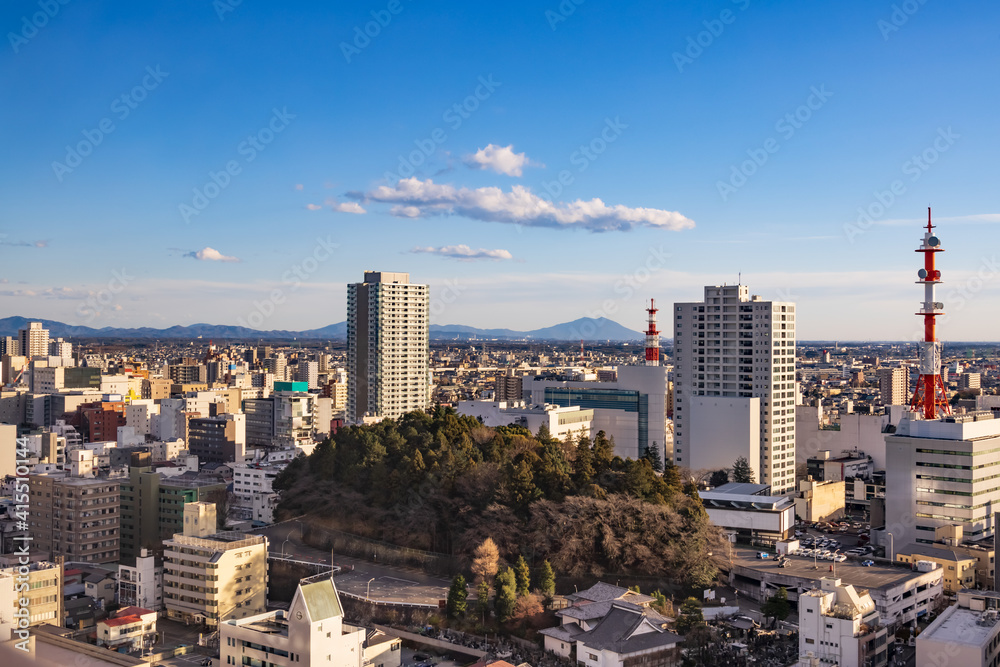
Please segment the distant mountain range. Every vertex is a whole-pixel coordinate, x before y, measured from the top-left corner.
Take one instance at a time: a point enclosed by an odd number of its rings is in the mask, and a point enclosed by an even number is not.
[[[41,321],[52,337],[75,338],[139,338],[162,339],[239,339],[243,340],[264,339],[323,339],[346,340],[346,321],[316,329],[301,331],[275,330],[255,330],[237,326],[198,324],[157,329],[148,327],[134,328],[97,328],[69,325],[55,321],[14,316],[0,319],[0,336],[14,336],[30,321]],[[517,331],[509,329],[482,329],[461,325],[430,325],[431,340],[459,340],[482,339],[517,340],[541,340],[634,341],[644,339],[644,334],[629,329],[611,320],[603,318],[585,318],[530,331]]]

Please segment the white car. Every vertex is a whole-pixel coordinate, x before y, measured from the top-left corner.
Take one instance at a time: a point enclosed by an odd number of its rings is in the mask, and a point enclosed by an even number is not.
[[[834,556],[833,560],[836,562],[843,562],[847,560],[846,556],[842,554],[837,554],[839,555]]]

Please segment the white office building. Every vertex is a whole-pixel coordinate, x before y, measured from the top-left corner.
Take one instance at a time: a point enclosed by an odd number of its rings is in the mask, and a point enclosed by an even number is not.
[[[795,303],[764,301],[759,296],[751,296],[746,285],[705,287],[704,302],[674,303],[674,460],[677,465],[690,468],[723,469],[733,465],[728,439],[735,428],[753,428],[754,423],[745,416],[759,402],[758,434],[759,446],[758,481],[770,485],[776,495],[794,492],[795,468],[795,403],[797,383],[795,377]],[[719,427],[718,422],[735,419],[733,426]]]
[[[512,425],[523,426],[533,433],[537,433],[544,424],[553,438],[561,440],[568,436],[576,440],[583,436],[590,436],[594,413],[593,409],[583,409],[578,406],[562,407],[551,405],[525,405],[523,401],[460,401],[457,408],[459,414],[475,417],[485,426],[494,427]]]
[[[364,273],[364,282],[348,285],[347,343],[348,349],[348,390],[347,421],[359,424],[365,417],[394,418],[411,411],[428,409],[429,405],[429,285],[411,284],[408,273],[373,272]]]
[[[887,664],[888,634],[887,627],[881,624],[874,600],[868,591],[858,590],[851,584],[843,584],[838,577],[822,577],[819,582],[819,587],[799,595],[799,636],[800,666],[813,665],[813,659],[818,659],[819,665],[836,665],[840,667],[881,667]]]
[[[553,405],[561,407],[576,407],[593,411],[591,433],[602,431],[615,442],[615,454],[624,458],[639,459],[651,448],[655,448],[664,462],[670,459],[673,442],[667,411],[669,393],[668,366],[618,366],[616,380],[603,382],[579,380],[562,380],[528,376],[523,379],[522,389],[525,402],[534,405]]]
[[[1000,505],[1000,479],[995,471],[1000,470],[1000,420],[994,419],[991,411],[927,420],[919,419],[915,413],[901,420],[894,433],[886,435],[886,523],[884,543],[889,553],[911,543],[933,543],[936,528],[956,524],[961,525],[965,536],[975,539],[995,535],[993,511]]]

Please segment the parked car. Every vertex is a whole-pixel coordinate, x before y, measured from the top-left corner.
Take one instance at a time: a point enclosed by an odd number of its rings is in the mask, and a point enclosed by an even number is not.
[[[847,560],[846,556],[842,554],[839,554],[835,556],[833,560],[836,562],[843,562]]]
[[[766,559],[770,558],[770,555],[766,552],[757,552],[756,557],[758,559]]]
[[[874,565],[874,561],[869,559],[867,560],[862,561],[861,565],[867,567],[873,566]]]

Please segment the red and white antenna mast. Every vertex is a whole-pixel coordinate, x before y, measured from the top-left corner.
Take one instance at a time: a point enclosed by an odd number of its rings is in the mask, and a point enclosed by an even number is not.
[[[924,285],[924,299],[921,310],[916,314],[924,319],[924,339],[920,344],[920,375],[910,404],[911,410],[922,411],[924,418],[928,420],[938,419],[939,414],[951,414],[941,375],[942,355],[941,343],[936,340],[936,317],[943,314],[943,303],[935,301],[935,286],[940,283],[941,272],[935,269],[935,254],[944,250],[940,247],[940,241],[933,233],[933,226],[931,222],[931,210],[929,206],[927,226],[921,246],[915,251],[924,253],[924,267],[918,271],[918,284]]]
[[[659,310],[655,308],[655,300],[651,299],[650,303],[650,307],[646,309],[648,314],[648,326],[645,337],[645,366],[659,366],[659,357],[660,351],[659,332],[656,328],[656,314]]]

